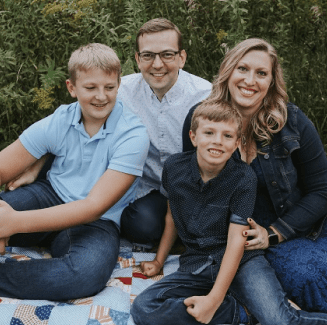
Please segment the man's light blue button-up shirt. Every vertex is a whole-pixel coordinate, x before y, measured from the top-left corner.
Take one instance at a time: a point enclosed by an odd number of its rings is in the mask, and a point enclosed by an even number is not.
[[[137,190],[136,199],[144,196],[154,189],[159,190],[161,183],[162,168],[165,161],[172,153],[182,152],[182,127],[186,116],[191,107],[197,103],[208,97],[211,91],[211,83],[201,78],[179,69],[179,75],[177,80],[173,87],[168,91],[160,101],[140,73],[124,76],[122,79],[118,94],[119,99],[123,101],[125,105],[141,118],[143,124],[146,126],[150,140],[150,146],[148,156],[145,163],[143,175],[141,179]]]

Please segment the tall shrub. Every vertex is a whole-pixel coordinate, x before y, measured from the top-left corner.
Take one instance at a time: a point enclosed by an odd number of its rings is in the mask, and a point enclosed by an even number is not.
[[[322,0],[132,0],[0,0],[0,104],[0,149],[14,141],[21,132],[33,122],[51,113],[59,104],[73,101],[64,87],[67,76],[67,62],[72,51],[89,42],[98,42],[107,44],[116,50],[121,60],[124,74],[128,74],[138,71],[134,58],[136,32],[140,26],[149,19],[166,16],[180,28],[184,38],[184,46],[188,54],[185,70],[211,81],[217,72],[226,51],[240,41],[249,37],[261,37],[272,43],[277,49],[285,74],[290,100],[298,105],[314,122],[327,149],[327,46],[326,42],[327,28],[327,2]]]

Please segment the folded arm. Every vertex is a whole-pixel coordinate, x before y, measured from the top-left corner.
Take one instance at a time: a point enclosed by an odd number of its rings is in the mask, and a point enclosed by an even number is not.
[[[0,152],[0,186],[6,184],[10,181],[14,179],[22,173],[25,169],[29,167],[38,160],[30,154],[24,147],[21,143],[19,139],[18,139]]]
[[[13,179],[6,183],[6,190],[12,191],[19,187],[33,183],[37,178],[40,172],[48,158],[48,155],[46,155],[35,161],[32,165],[27,168],[19,175]]]
[[[244,244],[246,239],[242,235],[243,231],[250,227],[231,223],[229,227],[227,246],[216,281],[210,293],[206,296],[195,296],[185,299],[184,303],[187,307],[187,312],[195,318],[199,322],[207,324],[211,321],[215,313],[222,303],[235,275],[237,271],[244,252]]]
[[[81,224],[90,223],[100,218],[102,214],[112,207],[126,192],[135,180],[136,176],[108,169],[97,182],[85,199],[75,201],[44,209],[24,211],[16,211],[3,201],[0,201],[0,238],[7,237],[17,233],[43,232],[60,230]]]

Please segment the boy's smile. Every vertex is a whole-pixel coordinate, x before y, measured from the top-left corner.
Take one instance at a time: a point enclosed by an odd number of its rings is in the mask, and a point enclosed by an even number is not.
[[[94,128],[99,130],[110,114],[115,104],[119,86],[119,80],[116,73],[109,74],[98,67],[84,71],[78,71],[75,86],[69,79],[66,81],[68,90],[73,98],[77,98],[81,107],[84,126],[87,132],[91,135],[88,131],[88,127]]]
[[[232,121],[224,121],[216,122],[200,117],[198,127],[195,133],[190,130],[190,137],[193,144],[197,149],[197,159],[199,168],[202,178],[207,180],[216,177],[225,166],[228,160],[236,149],[239,143],[239,139],[237,136],[237,132],[238,126],[236,122]]]

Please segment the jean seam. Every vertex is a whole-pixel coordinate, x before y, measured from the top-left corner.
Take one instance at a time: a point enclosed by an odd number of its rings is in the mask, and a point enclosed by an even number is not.
[[[71,253],[72,242],[70,232],[71,229],[69,228],[65,231],[67,232],[67,236],[69,240],[69,248],[67,254],[70,255]]]
[[[164,294],[171,290],[181,287],[187,287],[183,284],[177,284],[179,285],[172,286],[163,290],[158,293],[157,298],[160,299],[164,299]],[[169,297],[168,299],[170,299]]]
[[[249,324],[252,324],[251,318],[251,314],[246,306],[246,304],[237,294],[236,295],[232,289],[229,289],[228,292],[231,296],[235,298],[235,304],[239,303],[238,304],[241,305],[245,310],[246,308],[246,313],[248,317],[249,321],[248,325]],[[234,324],[238,324],[240,315],[239,308],[237,308],[237,305],[235,307],[235,317],[236,323]],[[238,316],[236,319],[236,315]],[[250,314],[247,313],[249,312]]]

